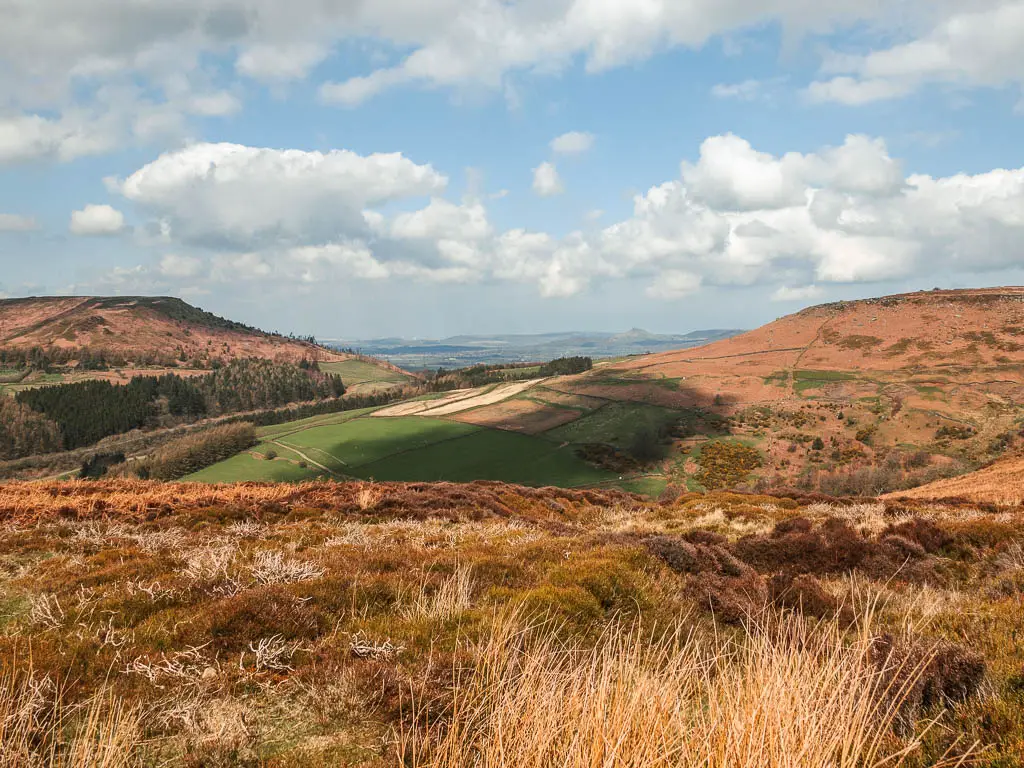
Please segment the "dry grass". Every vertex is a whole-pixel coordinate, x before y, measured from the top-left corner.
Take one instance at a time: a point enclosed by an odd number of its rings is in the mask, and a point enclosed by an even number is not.
[[[140,764],[137,755],[140,738],[139,716],[114,698],[99,694],[81,708],[66,708],[61,699],[61,693],[49,678],[35,678],[30,672],[18,674],[6,669],[0,677],[0,768],[129,768]]]
[[[831,623],[811,630],[798,616],[774,616],[770,628],[758,627],[736,644],[694,635],[653,640],[640,629],[613,625],[596,647],[564,646],[551,631],[520,629],[517,620],[503,622],[478,648],[475,666],[457,680],[450,717],[426,732],[403,734],[402,746],[408,765],[421,768],[533,766],[645,768],[821,768],[860,768],[908,765],[922,745],[919,737],[896,738],[893,729],[924,665],[895,672],[873,660],[869,619],[852,643]],[[963,760],[949,759],[932,765],[958,765]]]
[[[314,483],[290,487],[80,483],[0,487],[0,499],[41,506],[0,514],[0,668],[13,668],[29,646],[36,680],[64,681],[61,748],[66,753],[94,701],[120,701],[140,718],[144,766],[327,768],[391,768],[399,760],[391,734],[404,730],[409,765],[451,766],[482,748],[481,768],[503,759],[490,742],[507,746],[505,766],[694,765],[700,748],[708,766],[773,765],[754,743],[793,751],[788,767],[849,765],[854,757],[825,755],[829,748],[858,750],[864,766],[922,742],[917,765],[934,765],[954,741],[992,745],[992,768],[1024,767],[1024,716],[1016,682],[1024,666],[1021,510],[984,511],[932,503],[862,504],[718,493],[644,502],[624,494],[525,489],[499,484]],[[882,696],[872,717],[864,691],[880,693],[879,670],[860,666],[868,640],[842,616],[865,611],[874,605],[875,633],[892,635],[917,668],[934,647],[962,668],[955,677],[933,668],[915,692],[914,713],[939,720],[935,729],[908,740],[893,736]],[[790,609],[786,632],[743,625],[744,613],[767,602]],[[854,734],[855,716],[878,725],[879,751],[872,756],[870,738]],[[551,617],[551,624],[526,630],[501,618],[518,609],[520,617]],[[410,717],[409,696],[428,704],[429,718]],[[831,719],[853,734],[839,747]],[[359,502],[368,487],[380,496],[371,506]]]
[[[432,590],[426,581],[421,582],[418,592],[412,603],[405,609],[404,614],[407,618],[419,618],[446,621],[458,616],[471,607],[474,585],[471,568],[460,565],[455,572],[443,580],[440,585]]]
[[[1005,459],[985,468],[969,474],[954,478],[942,480],[911,490],[890,494],[890,497],[924,500],[963,499],[971,502],[996,504],[1008,506],[1018,506],[1024,504],[1024,457],[1014,457]]]

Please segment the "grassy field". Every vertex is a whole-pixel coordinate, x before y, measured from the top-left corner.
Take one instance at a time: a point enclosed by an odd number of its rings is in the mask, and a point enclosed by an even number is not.
[[[382,389],[402,384],[412,379],[408,376],[379,365],[356,359],[332,363],[320,363],[321,371],[340,375],[346,387],[351,391],[367,391],[373,389]]]
[[[376,408],[368,408],[315,416],[300,420],[259,428],[256,433],[262,438],[278,438],[314,427],[340,424],[373,412]]]
[[[603,482],[613,477],[579,459],[569,447],[563,448],[544,439],[440,419],[419,417],[381,418],[368,416],[367,410],[319,417],[261,430],[261,443],[253,452],[264,454],[273,449],[278,455],[276,462],[254,458],[248,452],[204,470],[186,479],[203,482],[255,481],[262,480],[299,481],[326,474],[387,480],[446,480],[450,481],[499,480],[537,486],[552,485],[571,487]]]
[[[828,383],[856,380],[856,376],[849,373],[837,371],[799,370],[793,371],[794,389],[798,395],[807,391],[821,388]]]
[[[616,402],[607,404],[590,414],[570,423],[545,433],[546,437],[552,440],[579,444],[592,443],[606,443],[622,448],[630,446],[636,435],[643,429],[652,429],[656,431],[664,424],[676,420],[681,416],[680,412],[656,406],[626,402]]]
[[[264,452],[272,448],[282,457],[273,461],[255,458],[248,453],[240,454],[192,475],[188,479],[196,482],[217,483],[239,482],[243,481],[298,482],[326,474],[315,467],[309,466],[305,468],[298,465],[299,457],[275,446],[264,445]]]
[[[468,482],[474,480],[497,480],[531,486],[579,487],[608,480],[613,475],[593,467],[580,459],[569,447],[561,447],[531,436],[495,430],[477,430],[473,434],[417,450],[401,452],[374,463],[361,466],[356,472],[361,476],[378,480],[407,480]]]
[[[312,428],[280,440],[284,445],[313,453],[315,458],[324,455],[340,464],[344,472],[398,453],[414,451],[444,441],[460,437],[479,431],[479,427],[437,419],[415,417],[397,418],[375,418],[369,417],[354,420],[338,425]]]

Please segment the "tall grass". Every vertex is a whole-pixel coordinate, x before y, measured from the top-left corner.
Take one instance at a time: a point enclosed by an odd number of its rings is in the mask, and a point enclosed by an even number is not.
[[[137,755],[140,738],[139,724],[135,713],[110,696],[100,695],[81,707],[71,708],[65,706],[59,691],[43,679],[34,679],[31,674],[13,672],[9,669],[0,672],[0,768],[129,768],[138,765]]]
[[[616,628],[592,649],[562,644],[552,632],[516,629],[515,622],[504,622],[479,648],[475,667],[456,679],[453,708],[438,726],[401,736],[399,747],[407,765],[416,768],[512,768],[823,768],[876,768],[907,765],[920,745],[920,736],[896,737],[903,703],[921,669],[891,670],[873,660],[867,631],[848,641],[836,623],[812,629],[796,617],[775,617],[774,629],[758,628],[734,643],[694,635],[653,640],[638,629]]]

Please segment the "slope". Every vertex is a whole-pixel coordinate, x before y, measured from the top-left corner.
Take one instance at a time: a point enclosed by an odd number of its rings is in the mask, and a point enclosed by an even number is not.
[[[1024,456],[1014,456],[1006,458],[980,470],[960,477],[940,480],[908,491],[892,494],[891,498],[937,501],[952,499],[960,499],[975,503],[983,503],[1014,506],[1024,505]]]
[[[15,350],[33,347],[68,353],[83,350],[99,351],[128,360],[224,360],[248,357],[259,357],[284,361],[298,361],[302,359],[339,360],[344,358],[312,343],[269,333],[218,317],[172,297],[43,297],[0,301],[0,347]]]
[[[765,483],[792,484],[837,493],[881,493],[990,462],[1019,441],[1024,399],[1024,287],[951,291],[931,291],[813,307],[738,336],[696,348],[644,356],[599,367],[584,375],[549,385],[571,394],[717,414],[728,422],[729,432],[761,452]],[[671,475],[680,480],[697,472],[702,434],[678,443]]]

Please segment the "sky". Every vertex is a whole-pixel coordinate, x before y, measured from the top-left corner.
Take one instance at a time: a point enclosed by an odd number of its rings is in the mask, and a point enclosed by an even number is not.
[[[175,295],[218,314],[273,330],[347,339],[575,330],[684,332],[696,329],[753,327],[814,303],[924,289],[1024,284],[1024,0],[485,0],[0,0],[0,297],[39,295]]]

